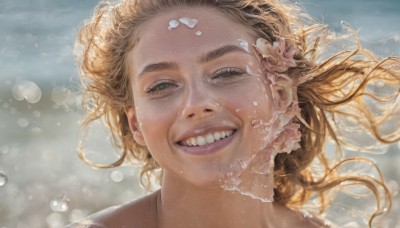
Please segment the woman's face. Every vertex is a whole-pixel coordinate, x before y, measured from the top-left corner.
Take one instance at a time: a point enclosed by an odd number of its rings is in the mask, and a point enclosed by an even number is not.
[[[270,116],[268,92],[261,76],[260,66],[253,49],[256,37],[250,30],[213,9],[197,7],[198,8],[175,8],[152,18],[141,26],[138,43],[129,54],[129,67],[135,107],[126,112],[137,142],[146,145],[154,158],[164,170],[164,175],[186,181],[201,187],[214,187],[219,185],[225,176],[240,176],[249,161],[259,152],[261,137],[258,131],[253,125],[258,121],[268,121]]]

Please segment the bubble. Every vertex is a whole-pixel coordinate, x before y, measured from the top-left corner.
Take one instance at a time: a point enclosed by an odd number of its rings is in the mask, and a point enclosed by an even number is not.
[[[11,115],[12,114],[16,114],[18,112],[16,108],[12,107],[10,110]]]
[[[30,131],[34,134],[38,134],[43,132],[42,131],[41,128],[37,127],[33,127]]]
[[[19,118],[17,121],[17,123],[20,127],[24,128],[28,126],[29,125],[29,121],[27,119],[23,118]]]
[[[34,111],[33,114],[34,117],[39,118],[40,118],[41,114],[40,111]]]
[[[84,218],[88,215],[88,213],[82,210],[78,209],[73,209],[75,210],[72,210],[69,217],[69,221],[71,222],[75,222]]]
[[[71,91],[67,88],[60,86],[56,86],[58,87],[54,87],[52,91],[52,99],[57,105],[61,105],[65,103],[70,95],[71,95]]]
[[[8,153],[9,149],[10,148],[6,145],[2,145],[1,147],[0,145],[0,152],[4,154]]]
[[[17,82],[12,89],[12,93],[14,98],[21,101],[25,99],[27,102],[32,103],[37,103],[41,98],[42,93],[40,88],[33,82],[24,80],[20,80],[22,81]]]
[[[62,227],[63,223],[63,218],[61,214],[57,213],[54,213],[50,214],[50,215],[46,217],[46,221],[49,226],[49,227],[53,228],[54,227]]]
[[[8,178],[4,173],[0,172],[0,187],[1,187],[5,186],[8,182]]]
[[[64,212],[68,210],[70,200],[64,193],[53,198],[50,202],[50,208],[55,212]]]
[[[197,31],[194,33],[198,36],[202,35],[202,32],[201,31]]]
[[[124,178],[124,174],[122,172],[118,171],[113,171],[110,176],[113,181],[116,182],[121,182]]]
[[[396,196],[398,194],[399,190],[399,185],[396,181],[392,180],[390,181],[389,181],[387,185],[389,189],[390,193],[391,191],[392,196]]]

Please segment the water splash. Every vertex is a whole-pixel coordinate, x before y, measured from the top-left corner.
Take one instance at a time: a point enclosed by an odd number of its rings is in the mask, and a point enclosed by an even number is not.
[[[65,194],[61,194],[51,199],[50,204],[50,208],[55,212],[66,212],[69,208],[69,204],[70,200]]]
[[[12,94],[14,98],[15,99],[21,101],[25,99],[28,103],[32,103],[33,104],[39,102],[41,98],[42,94],[42,92],[40,88],[33,82],[24,80],[21,80],[16,83],[12,89]]]
[[[4,173],[0,172],[0,187],[1,187],[5,186],[8,182],[8,178]]]

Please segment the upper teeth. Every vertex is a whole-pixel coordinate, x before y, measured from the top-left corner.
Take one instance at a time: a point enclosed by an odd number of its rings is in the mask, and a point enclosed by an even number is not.
[[[214,142],[222,139],[229,136],[233,133],[233,130],[227,130],[225,131],[218,131],[211,133],[208,134],[204,136],[201,136],[191,137],[182,141],[181,141],[183,145],[188,146],[202,146],[208,144],[210,144]]]

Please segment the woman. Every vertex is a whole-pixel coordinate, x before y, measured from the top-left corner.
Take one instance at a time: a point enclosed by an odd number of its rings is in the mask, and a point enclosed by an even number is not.
[[[339,147],[347,144],[337,133],[332,121],[339,115],[359,122],[378,140],[387,144],[398,141],[398,128],[384,135],[378,130],[379,118],[388,117],[390,113],[374,116],[367,102],[359,97],[368,94],[377,101],[396,100],[399,82],[399,58],[390,58],[379,62],[372,55],[358,47],[352,51],[343,51],[321,61],[321,43],[328,33],[322,25],[305,26],[292,5],[272,0],[153,0],[133,1],[127,0],[115,5],[100,4],[92,20],[80,30],[77,45],[79,62],[85,87],[84,101],[89,112],[85,124],[102,117],[111,129],[114,144],[123,150],[121,158],[111,165],[91,164],[80,150],[80,157],[89,164],[101,168],[118,166],[127,159],[143,161],[142,176],[149,178],[161,167],[161,189],[139,200],[96,214],[73,226],[102,227],[313,227],[330,226],[327,222],[299,211],[316,192],[321,213],[329,206],[332,191],[341,184],[364,185],[374,193],[378,203],[369,220],[370,227],[379,215],[385,214],[390,206],[390,195],[382,179],[354,174],[341,175],[337,170],[344,163],[355,160],[361,162],[362,158],[333,161],[325,152],[325,141],[331,137]],[[384,96],[369,91],[367,85],[373,85],[376,80],[393,86],[393,93]],[[315,163],[321,168],[316,173]]]

